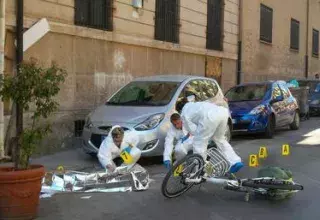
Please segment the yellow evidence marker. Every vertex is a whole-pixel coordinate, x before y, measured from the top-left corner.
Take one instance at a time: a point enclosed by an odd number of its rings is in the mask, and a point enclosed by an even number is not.
[[[182,164],[178,166],[174,171],[174,176],[176,177],[180,175],[180,174],[183,170],[183,165]]]
[[[59,165],[56,169],[56,171],[63,172],[64,172],[65,169],[64,168],[62,165]]]
[[[266,158],[268,156],[267,149],[266,147],[260,147],[259,152],[259,158]]]
[[[251,167],[255,167],[259,166],[258,160],[258,156],[254,154],[252,154],[251,156],[250,154],[249,161],[249,166]]]
[[[122,151],[120,154],[120,156],[123,160],[125,164],[131,164],[133,160],[132,156],[126,151]]]
[[[282,156],[288,156],[290,153],[290,148],[289,144],[284,144],[282,147]]]

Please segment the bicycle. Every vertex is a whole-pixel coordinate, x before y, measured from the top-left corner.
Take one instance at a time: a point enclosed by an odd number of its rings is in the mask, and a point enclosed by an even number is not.
[[[245,193],[245,201],[249,201],[250,193],[254,193],[273,197],[276,190],[293,193],[303,190],[303,186],[290,180],[277,179],[272,177],[255,178],[247,179],[238,179],[234,174],[227,174],[231,166],[220,151],[216,148],[211,148],[207,150],[207,160],[205,161],[200,155],[196,154],[187,155],[186,157],[181,160],[176,162],[166,175],[162,183],[161,191],[164,196],[168,198],[175,198],[185,193],[195,185],[201,184],[207,182],[218,185],[222,185],[223,189],[228,190]],[[173,184],[175,188],[171,192],[169,187],[171,186],[170,181],[172,177],[177,184]]]

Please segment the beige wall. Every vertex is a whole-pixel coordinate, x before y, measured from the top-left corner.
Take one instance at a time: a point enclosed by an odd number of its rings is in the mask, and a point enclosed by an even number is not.
[[[114,31],[110,32],[82,27],[74,25],[74,0],[26,0],[24,7],[25,12],[24,25],[27,29],[40,19],[44,17],[48,19],[51,31],[26,51],[24,55],[26,60],[32,57],[37,59],[45,66],[54,61],[69,72],[66,82],[62,87],[58,97],[60,108],[51,118],[54,133],[46,140],[44,146],[39,152],[44,153],[52,152],[71,145],[71,141],[74,131],[74,120],[83,119],[88,112],[97,106],[105,102],[108,97],[126,83],[139,76],[161,74],[180,74],[205,75],[205,56],[221,57],[223,69],[222,78],[223,87],[230,87],[236,82],[232,79],[235,75],[237,53],[238,15],[238,0],[225,0],[224,25],[224,39],[223,43],[224,51],[206,50],[206,25],[207,1],[181,0],[180,23],[180,44],[174,44],[154,40],[154,30],[155,0],[144,0],[144,9],[136,11],[131,5],[131,0],[115,0],[114,5],[115,9],[113,21]],[[15,51],[14,53],[15,1],[11,0],[7,3],[6,14],[7,35],[6,40],[6,74],[11,74],[14,70]],[[10,116],[9,105],[6,103],[6,125]],[[29,114],[24,115],[28,123]]]
[[[319,58],[312,57],[312,29],[314,28],[318,30],[320,34],[320,2],[317,0],[310,0],[310,16],[309,34],[309,40],[308,44],[309,48],[308,55],[309,53],[309,76],[310,78],[314,78],[315,73],[320,73],[320,55]],[[320,43],[320,38],[319,41]]]
[[[175,45],[154,40],[154,27],[155,5],[155,0],[148,0],[144,1],[144,8],[137,11],[131,5],[131,0],[114,0],[114,16],[113,20],[114,28],[114,32],[108,32],[79,27],[74,27],[74,0],[29,0],[25,2],[25,25],[28,27],[41,18],[46,17],[52,23],[52,32],[62,32],[66,34],[77,35],[84,35],[92,37],[101,37],[109,41],[123,42],[125,40],[126,43],[163,49],[167,49],[205,55],[222,57],[236,60],[237,54],[238,13],[238,0],[225,0],[224,40],[223,44],[225,49],[224,52],[219,52],[205,49],[206,25],[207,1],[181,0],[180,17],[180,43]],[[15,1],[8,1],[7,8],[7,24],[14,25]]]
[[[243,44],[242,63],[242,69],[244,81],[257,81],[269,79],[287,79],[293,77],[304,78],[304,66],[305,68],[304,58],[306,51],[306,13],[307,5],[306,0],[255,0],[243,0],[242,17],[242,40]],[[260,36],[260,2],[273,9],[273,40],[272,44],[264,43],[259,40]],[[299,51],[294,51],[290,49],[290,21],[292,17],[300,22],[300,46]],[[320,29],[320,14],[319,5],[317,0],[310,0],[311,4],[310,19],[310,26],[314,26]],[[309,71],[311,76],[320,66],[319,59],[311,58],[312,30],[310,27],[309,33],[309,52],[310,66]]]

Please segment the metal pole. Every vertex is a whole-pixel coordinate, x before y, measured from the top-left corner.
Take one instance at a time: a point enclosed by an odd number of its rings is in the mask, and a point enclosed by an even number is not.
[[[238,50],[237,67],[237,84],[239,84],[241,83],[242,65],[241,67],[242,61],[242,35],[241,37],[242,31],[242,0],[239,0],[239,6],[238,11],[239,15],[238,16]]]
[[[309,38],[309,10],[310,4],[309,0],[307,0],[307,4],[306,17],[306,40],[305,44],[306,48],[305,61],[305,77],[308,78],[309,66],[309,55],[308,57],[309,51],[309,44],[308,46]]]
[[[19,75],[19,67],[20,65],[23,61],[23,16],[24,12],[23,11],[24,1],[22,0],[16,0],[17,5],[16,22],[16,37],[17,41],[16,58],[17,71],[17,75]],[[23,129],[23,110],[20,104],[21,103],[16,103],[16,136],[19,137],[21,136]],[[16,146],[15,157],[16,155],[15,162],[15,167],[18,168],[18,159],[20,156],[20,145],[19,141],[17,141]]]
[[[5,4],[6,6],[5,1],[7,0],[0,0],[0,78],[4,77],[3,76],[4,70],[4,55],[5,37]],[[4,134],[5,136],[4,129],[4,106],[2,101],[0,99],[0,158],[4,158],[5,154],[4,153]]]

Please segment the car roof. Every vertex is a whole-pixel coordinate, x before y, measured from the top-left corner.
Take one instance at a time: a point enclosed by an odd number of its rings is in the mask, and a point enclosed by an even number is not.
[[[320,81],[316,79],[297,79],[298,82],[302,82],[313,83],[320,83]]]
[[[262,85],[271,84],[277,81],[265,81],[261,82],[254,82],[242,83],[236,86],[241,86],[256,85]]]
[[[297,81],[306,82],[316,82],[320,83],[320,81],[316,79],[297,79]]]
[[[264,85],[276,83],[286,83],[286,81],[282,80],[267,80],[269,81],[264,81],[252,82],[242,83],[238,85],[237,85],[234,87],[241,86],[256,85]]]
[[[187,75],[178,75],[180,74],[175,75],[171,74],[173,75],[158,75],[142,77],[138,77],[133,80],[134,81],[155,81],[172,82],[182,82],[186,80],[199,79],[215,80],[211,78],[201,77],[203,76]]]

